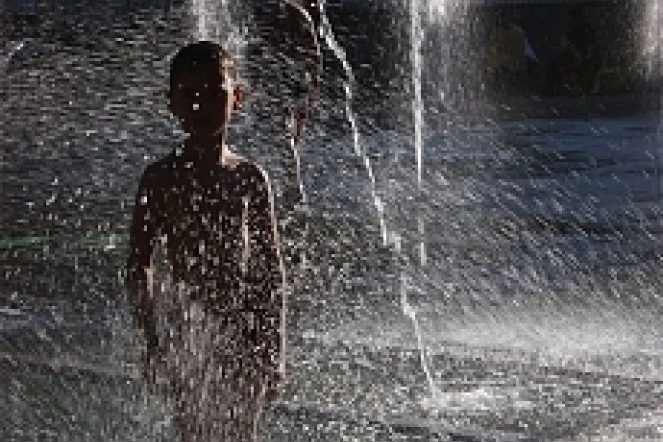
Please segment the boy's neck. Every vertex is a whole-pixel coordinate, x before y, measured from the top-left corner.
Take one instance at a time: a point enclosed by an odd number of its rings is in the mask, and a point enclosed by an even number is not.
[[[221,164],[223,159],[230,151],[226,143],[225,136],[221,134],[213,134],[211,135],[192,135],[184,141],[185,154],[193,159],[208,162],[216,162]]]

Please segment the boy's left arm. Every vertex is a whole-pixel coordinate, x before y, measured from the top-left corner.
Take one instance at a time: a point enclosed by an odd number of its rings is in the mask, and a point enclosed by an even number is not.
[[[266,174],[258,168],[258,172],[251,181],[251,191],[248,204],[249,259],[247,264],[247,282],[254,304],[251,308],[255,308],[260,318],[258,333],[264,346],[263,362],[267,363],[267,380],[269,389],[276,389],[285,376],[286,303],[287,299],[287,290],[284,267],[281,256],[272,194]]]

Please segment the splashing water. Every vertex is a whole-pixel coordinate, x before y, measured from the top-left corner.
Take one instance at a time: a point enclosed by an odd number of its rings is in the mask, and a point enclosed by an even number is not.
[[[642,55],[646,63],[648,79],[658,85],[658,91],[663,83],[663,0],[648,0],[645,5],[643,25],[645,29],[644,37],[641,43]],[[659,177],[658,190],[659,194],[663,193],[663,176],[659,167],[657,173]],[[659,95],[659,108],[663,110],[663,95]],[[659,125],[659,140],[663,133],[663,120]],[[660,149],[656,151],[657,158],[657,162],[660,166],[661,162],[660,156],[661,154]]]
[[[424,37],[424,33],[420,11],[420,5],[418,0],[411,0],[411,42],[413,101],[414,141],[417,169],[417,188],[420,193],[422,191],[423,161],[423,150],[424,108],[422,92],[422,84],[423,62],[422,45]],[[420,263],[424,267],[426,263],[426,254],[424,237],[425,233],[425,225],[420,213],[418,223]],[[417,209],[421,212],[421,208]]]
[[[377,193],[377,185],[367,152],[362,149],[359,130],[356,116],[352,109],[354,76],[353,71],[344,50],[335,38],[331,24],[326,13],[326,0],[321,0],[319,4],[321,21],[321,33],[325,41],[340,62],[346,75],[344,85],[346,113],[353,135],[353,141],[356,155],[362,157],[369,179],[371,192],[378,214],[383,242],[386,246],[390,239],[393,240],[394,250],[404,262],[400,237],[397,233],[389,235],[384,214],[384,205]],[[421,20],[419,0],[411,0],[412,36],[412,84],[414,92],[412,103],[414,122],[414,141],[417,164],[417,187],[421,191],[423,170],[423,108],[422,85],[421,79],[423,66],[421,48],[423,40],[423,29]],[[416,309],[410,304],[407,294],[411,288],[404,270],[400,282],[400,295],[401,305],[404,315],[412,321],[419,351],[421,362],[434,402],[438,403],[439,391],[436,387],[428,361],[420,325],[416,315]],[[418,223],[420,262],[422,266],[426,263],[424,236],[424,224],[423,219],[419,218]]]
[[[661,63],[663,63],[663,43],[663,7],[661,0],[650,0],[646,2],[644,9],[644,23],[645,33],[642,45],[642,53],[647,65],[649,77],[661,75]]]
[[[223,46],[238,56],[242,54],[246,44],[246,37],[242,28],[235,23],[233,13],[233,7],[231,7],[231,0],[192,0],[191,7],[191,12],[194,18],[194,27],[192,31],[193,36],[197,41],[208,40],[223,43]]]
[[[403,193],[408,197],[417,192],[424,195],[421,211],[406,213],[406,220],[414,221],[415,217],[419,223],[419,230],[423,239],[423,220],[429,237],[427,238],[427,252],[430,254],[426,268],[421,265],[421,255],[408,254],[401,250],[399,235],[405,236],[408,230],[399,228],[396,233],[390,217],[385,223],[392,229],[389,233],[390,243],[399,243],[395,250],[399,256],[412,261],[403,261],[405,271],[397,275],[395,294],[401,298],[397,299],[396,318],[392,327],[385,327],[385,322],[375,321],[373,328],[363,329],[357,332],[370,346],[382,338],[382,345],[400,356],[407,353],[407,368],[392,363],[395,359],[382,359],[382,351],[374,347],[343,347],[342,354],[334,353],[334,345],[323,347],[315,341],[313,350],[293,348],[297,357],[301,356],[298,374],[309,374],[314,381],[310,383],[316,387],[306,390],[303,389],[299,397],[307,400],[321,397],[320,403],[339,392],[340,399],[335,403],[352,404],[349,408],[363,410],[386,409],[396,403],[405,416],[426,412],[453,419],[455,416],[479,415],[490,409],[492,415],[499,416],[490,422],[511,421],[536,426],[532,431],[547,435],[533,440],[552,440],[557,435],[555,426],[566,427],[569,416],[581,415],[585,412],[585,399],[588,407],[602,410],[600,416],[593,414],[587,417],[595,422],[597,416],[601,425],[601,415],[617,421],[623,416],[619,410],[634,403],[654,406],[660,404],[661,393],[652,393],[651,383],[629,380],[633,373],[639,374],[641,369],[638,358],[630,365],[620,365],[620,355],[627,355],[630,358],[633,352],[644,347],[651,355],[633,355],[642,357],[646,367],[650,367],[652,379],[660,380],[660,328],[654,328],[658,322],[654,311],[651,313],[652,328],[659,331],[659,334],[644,335],[636,318],[624,318],[628,311],[608,311],[603,317],[598,305],[599,296],[606,296],[590,266],[592,263],[584,260],[580,252],[574,254],[574,249],[564,248],[563,241],[577,240],[580,247],[589,246],[588,254],[599,253],[598,260],[613,260],[617,262],[620,258],[607,245],[605,249],[597,247],[587,235],[549,235],[550,241],[555,240],[562,244],[557,248],[527,231],[522,233],[527,236],[520,244],[514,241],[499,243],[507,246],[505,257],[499,256],[484,260],[475,254],[469,258],[479,260],[482,273],[486,268],[489,273],[492,266],[510,271],[508,278],[501,279],[499,274],[475,273],[461,256],[455,264],[439,260],[438,242],[443,236],[454,241],[445,242],[445,253],[453,257],[468,249],[468,254],[477,252],[470,248],[476,243],[489,251],[504,251],[504,247],[498,243],[499,238],[486,226],[492,218],[481,218],[481,214],[472,207],[451,211],[465,201],[454,201],[456,191],[469,201],[475,194],[477,198],[482,198],[481,188],[456,181],[444,167],[440,168],[446,157],[440,159],[433,138],[438,137],[441,146],[446,149],[447,136],[434,132],[434,115],[422,103],[432,97],[428,94],[429,78],[426,75],[431,71],[431,65],[437,61],[428,56],[430,38],[436,31],[431,28],[434,22],[443,18],[447,21],[453,12],[453,1],[408,0],[409,11],[417,11],[421,41],[414,40],[404,42],[413,66],[406,80],[415,90],[410,90],[407,115],[414,115],[415,135],[413,138],[411,130],[402,135],[410,153],[414,150],[417,155],[417,166],[415,170],[414,163],[406,165],[408,178],[397,183],[404,186]],[[23,366],[17,381],[12,381],[8,389],[0,391],[0,402],[6,403],[11,435],[1,439],[24,441],[55,437],[55,434],[63,433],[58,438],[61,440],[82,440],[97,436],[100,439],[155,440],[147,429],[154,428],[161,432],[170,429],[170,423],[163,420],[164,412],[150,405],[133,404],[141,394],[122,378],[105,385],[90,381],[83,375],[80,378],[71,376],[67,381],[57,381],[57,377],[30,374]],[[47,185],[51,179],[41,181],[30,172],[8,170],[7,176],[14,177],[14,182],[6,182],[7,186],[12,188],[11,201],[5,203],[12,208],[20,207],[13,204],[16,195],[27,195],[37,201],[44,200],[49,208],[48,216],[62,217],[66,220],[98,222],[103,236],[89,238],[73,235],[62,240],[54,236],[34,237],[22,240],[33,245],[31,249],[19,249],[18,239],[0,241],[3,248],[13,247],[16,252],[5,251],[6,261],[13,260],[10,268],[18,268],[15,279],[29,290],[46,290],[58,297],[60,290],[77,293],[90,291],[96,296],[105,296],[106,293],[116,295],[115,286],[107,287],[108,281],[113,281],[113,276],[97,278],[96,275],[106,275],[89,269],[109,270],[109,263],[122,253],[126,245],[123,234],[115,237],[110,227],[104,227],[97,219],[105,217],[105,213],[76,211],[70,218],[63,201],[66,200],[68,185]],[[79,180],[83,188],[106,189],[109,194],[105,194],[97,202],[113,214],[121,212],[115,202],[122,201],[128,190],[113,183],[129,183],[134,181],[137,167],[132,168],[130,163],[141,164],[143,153],[153,155],[157,144],[167,145],[169,133],[151,120],[141,118],[154,115],[153,105],[137,109],[134,106],[125,108],[132,116],[127,135],[127,124],[123,117],[109,123],[106,118],[120,105],[115,101],[118,90],[108,94],[108,98],[101,96],[97,88],[97,97],[108,101],[103,108],[111,111],[90,114],[98,117],[96,120],[102,123],[96,128],[103,137],[97,135],[91,130],[89,134],[84,130],[89,128],[76,126],[76,133],[65,133],[66,144],[57,138],[48,138],[51,134],[39,132],[40,124],[36,118],[43,116],[44,104],[53,102],[51,82],[39,80],[34,89],[40,92],[32,94],[26,89],[10,95],[23,103],[25,95],[39,97],[35,112],[31,112],[27,119],[30,124],[19,122],[12,133],[22,135],[22,127],[33,127],[39,134],[34,138],[27,132],[23,136],[35,140],[34,150],[23,150],[20,157],[10,149],[7,149],[9,161],[19,158],[21,161],[33,153],[43,158],[69,154],[67,149],[59,149],[57,151],[39,147],[44,140],[46,146],[64,143],[64,146],[92,146],[96,151],[87,158],[94,166],[89,187],[87,177],[72,176],[72,181]],[[601,180],[596,176],[604,171],[615,172],[622,180],[627,174],[641,173],[650,162],[636,162],[632,168],[626,163],[637,155],[632,153],[644,137],[655,137],[640,126],[638,121],[628,123],[623,136],[599,132],[621,122],[595,123],[597,132],[580,136],[569,135],[586,127],[587,123],[570,124],[568,129],[561,128],[558,122],[542,122],[534,139],[545,146],[535,146],[537,149],[527,145],[519,152],[524,158],[513,162],[518,163],[511,170],[525,176],[522,169],[531,165],[524,161],[531,160],[538,167],[539,163],[528,157],[534,153],[551,152],[545,140],[559,142],[555,152],[568,157],[566,162],[562,159],[558,161],[548,160],[541,165],[562,170],[559,176],[545,175],[543,179],[531,181],[539,186],[537,196],[555,191],[555,185],[561,185],[558,195],[564,210],[578,216],[591,217],[593,208],[603,210],[603,194],[608,194],[613,189],[582,192],[584,188],[566,190],[562,185],[571,175],[562,175],[565,166],[575,158],[568,152],[572,147],[583,151],[577,155],[585,154],[600,160],[616,158],[614,165],[602,166],[600,164],[588,171],[578,171],[580,178],[587,178],[589,184],[597,186],[610,183],[609,177]],[[544,263],[555,261],[550,267],[561,275],[553,281],[568,281],[568,292],[578,293],[585,300],[596,292],[600,295],[585,302],[591,306],[573,315],[557,309],[548,311],[545,306],[567,301],[564,294],[558,294],[552,282],[549,285],[546,280],[548,274],[536,267],[541,264],[537,260],[541,254],[527,251],[521,253],[515,249],[519,244],[533,248],[550,249],[550,259],[540,260]],[[502,372],[506,365],[493,365],[492,359],[503,357],[510,364],[516,359],[527,363],[527,358],[531,351],[541,352],[541,362],[549,365],[563,364],[585,371],[600,370],[610,373],[610,377],[596,377],[595,386],[591,380],[580,380],[573,375],[567,386],[563,376],[549,376],[548,367],[545,372],[532,365],[532,374],[518,367]],[[27,280],[30,275],[37,275],[33,280],[40,281],[39,275],[26,267],[22,262],[28,262],[29,250],[36,250],[37,261],[50,264],[55,258],[73,269],[72,287],[69,282],[54,280],[48,285]],[[624,298],[644,292],[651,293],[652,300],[656,296],[660,307],[660,287],[658,282],[650,282],[648,274],[639,269],[623,269],[636,274],[632,281],[621,281],[618,275],[610,280],[609,292]],[[200,1],[186,4],[185,8],[192,8],[184,12],[187,13],[195,6],[203,15],[195,15],[190,34],[184,38],[206,38],[226,41],[228,30],[213,20],[212,15],[205,16],[205,8],[212,8],[211,2]],[[648,1],[647,40],[643,49],[651,64],[652,73],[660,62],[660,1]],[[475,316],[455,313],[453,302],[464,308],[476,300],[481,302],[494,294],[510,296],[512,291],[523,290],[522,296],[518,292],[513,295],[518,300],[526,299],[529,304],[513,309],[505,305],[502,310],[481,303]],[[141,105],[155,101],[149,87],[157,83],[152,65],[145,64],[134,72],[140,87],[133,86],[129,97],[142,97],[135,101]],[[367,133],[360,134],[361,113],[360,102],[355,103],[355,112],[349,115],[356,155],[367,159],[365,146],[372,142]],[[117,150],[123,161],[117,171],[108,171],[104,149],[97,150],[108,138],[115,140],[115,128],[122,134],[117,136]],[[9,327],[27,327],[40,317],[16,309],[5,310],[5,316],[12,316],[4,324]],[[326,365],[348,357],[347,351],[359,362],[368,361],[359,367],[342,370],[338,377],[328,374]],[[63,65],[43,74],[50,80],[57,73],[59,77],[78,79],[92,71],[90,69],[77,69]],[[125,347],[116,342],[125,338],[116,336],[99,351],[99,342],[89,342],[89,348],[114,356],[124,355]],[[61,176],[69,176],[65,168],[75,164],[63,156],[64,160],[56,165],[33,161],[36,166],[44,167],[42,177],[50,173],[61,173]],[[465,375],[464,366],[457,366],[458,361],[470,361],[481,368],[484,360],[488,371],[485,381],[471,377],[475,374]],[[351,48],[347,48],[348,59],[340,59],[346,69],[350,100],[344,103],[351,112],[354,79],[350,65],[353,61]],[[335,288],[330,288],[330,299],[341,299],[349,279],[346,273],[339,271]],[[363,387],[375,389],[365,396],[366,400],[353,402],[357,398],[351,385],[355,372],[362,375],[362,392],[366,391]],[[526,204],[529,200],[517,192],[527,193],[527,182],[517,180],[506,181],[508,185],[513,185],[514,202]],[[433,66],[437,81],[433,86],[440,89],[446,88],[450,80],[443,66]],[[449,142],[449,150],[454,149],[453,155],[460,155],[462,161],[474,145]],[[79,330],[87,336],[98,317],[86,312],[81,314],[84,324]],[[591,199],[596,195],[600,199],[586,206],[573,206],[565,203],[563,193],[567,191],[569,199],[577,196],[580,203]],[[487,180],[489,185],[497,187],[498,201],[503,201],[507,193],[502,181]],[[428,194],[429,185],[436,184],[433,174],[439,172],[440,182],[446,182],[443,190],[435,189],[435,195]],[[120,377],[124,368],[115,370],[115,361],[107,362],[109,379]],[[86,340],[66,335],[70,332],[66,330],[63,332],[62,342],[85,342],[98,338],[91,336]],[[141,63],[152,48],[144,47],[132,50]],[[118,320],[118,323],[106,327],[124,334],[126,319]],[[17,220],[34,220],[34,211],[26,214],[14,210]],[[283,435],[302,422],[285,419]],[[377,187],[372,189],[383,196],[380,170],[375,168]],[[584,354],[602,354],[604,352],[616,355],[609,359],[591,359]],[[405,395],[392,396],[392,390],[403,388],[413,400],[402,400]],[[227,0],[216,4],[224,8],[238,4],[240,0]],[[414,235],[408,236],[410,243],[406,245],[414,251],[419,240]],[[501,348],[521,347],[523,354],[498,351]],[[499,146],[500,154],[509,154],[510,140]],[[90,371],[104,373],[106,366],[90,364]],[[103,83],[105,69],[93,77],[97,85]],[[131,79],[120,82],[121,93],[131,87]],[[574,268],[578,268],[587,279],[576,282]],[[6,146],[24,142],[17,137],[6,139]],[[623,254],[630,263],[637,263],[639,255],[628,256],[627,250]],[[368,378],[365,374],[385,374],[384,385],[381,379]],[[637,191],[636,184],[627,181],[622,186]],[[444,51],[448,49],[435,47],[435,54],[438,59],[445,59],[446,53],[441,58],[438,51]],[[538,415],[551,423],[538,427]],[[72,353],[85,353],[88,346],[72,349]],[[386,205],[382,211],[391,216],[389,200],[385,200]],[[534,310],[532,317],[520,315],[527,308]],[[39,354],[34,354],[34,364],[44,364]],[[86,101],[83,97],[78,100],[81,107],[97,101]],[[654,420],[648,428],[660,428],[660,420]],[[35,191],[37,184],[49,191],[44,194]],[[431,303],[420,302],[419,293],[423,298],[433,298]],[[488,357],[482,348],[496,348]],[[51,345],[40,336],[39,341],[45,348]],[[98,285],[90,280],[92,276],[107,285]],[[121,65],[116,72],[127,72],[127,65]],[[424,219],[424,209],[438,209],[435,214],[427,212]],[[423,91],[419,96],[416,92],[418,86],[424,83]],[[121,420],[120,428],[113,427],[115,418]],[[658,235],[652,226],[645,224],[643,229],[652,228],[652,235]],[[334,30],[342,42],[341,27]],[[432,281],[426,280],[428,273],[436,273]],[[514,262],[522,267],[506,267],[509,262]],[[309,437],[308,440],[324,440],[332,438]],[[451,212],[453,217],[460,212],[460,218],[444,217]],[[21,433],[22,439],[12,439],[12,435]],[[54,431],[48,435],[45,432],[39,433],[44,428]],[[21,297],[28,290],[16,289]],[[409,147],[410,140],[415,139],[415,148]],[[365,171],[360,173],[363,177],[360,181],[366,183]],[[19,283],[8,280],[12,287],[17,287]],[[636,207],[632,207],[634,216],[639,216]],[[415,58],[418,57],[419,69],[414,66]],[[453,346],[454,341],[469,346]],[[72,422],[68,416],[76,416],[77,422]],[[609,235],[601,235],[602,240],[609,240]],[[624,378],[617,378],[616,373],[624,373]],[[570,261],[575,266],[565,265],[563,261]],[[53,310],[53,317],[60,314],[59,310]],[[412,231],[418,228],[410,221]],[[63,365],[68,355],[62,354]],[[563,135],[571,139],[559,141]],[[125,359],[132,360],[133,355],[128,354]],[[627,436],[619,440],[635,440]],[[421,119],[417,123],[416,116],[418,111]],[[540,215],[535,211],[531,218],[535,218]],[[653,217],[650,225],[659,222]],[[576,307],[572,304],[566,310],[573,310]],[[486,139],[494,136],[492,132],[486,135]],[[15,225],[10,218],[5,223]],[[631,244],[629,236],[623,242]],[[149,133],[149,137],[142,138],[143,133]],[[535,415],[537,422],[527,416]],[[76,230],[86,229],[89,223]],[[399,377],[404,379],[402,384],[398,384]],[[615,152],[613,157],[609,156],[610,150]],[[578,404],[573,402],[577,393]],[[523,132],[530,129],[522,125]],[[426,159],[424,159],[424,146],[426,146]],[[110,158],[107,164],[115,165]],[[64,353],[71,345],[62,348]],[[146,125],[150,131],[141,130]],[[395,148],[387,143],[385,148]],[[333,440],[346,440],[345,438],[333,438]],[[369,171],[369,177],[373,176],[373,170]],[[10,256],[18,252],[18,258]],[[650,304],[638,308],[647,309]],[[472,223],[469,228],[462,224]],[[77,364],[76,360],[69,361],[71,364]],[[408,351],[400,353],[401,347]],[[77,61],[86,55],[77,56]],[[340,423],[345,427],[347,420]],[[400,206],[402,198],[396,201]],[[439,231],[438,224],[444,224]],[[586,313],[592,313],[599,318],[594,317]],[[461,385],[462,391],[455,391]],[[96,416],[102,416],[103,423]],[[62,136],[62,132],[52,131]],[[422,396],[427,396],[417,404]],[[494,149],[487,153],[493,155]],[[581,166],[585,164],[580,157]],[[562,410],[556,414],[557,407]],[[642,223],[649,221],[641,218]],[[509,255],[515,255],[512,261]],[[500,281],[506,281],[502,287]],[[551,130],[558,130],[561,135]],[[435,203],[442,203],[436,208]],[[413,185],[416,179],[418,186]],[[74,194],[74,204],[77,200]]]
[[[414,144],[416,159],[417,175],[417,192],[422,193],[423,165],[423,141],[424,119],[424,106],[422,92],[422,84],[423,62],[422,46],[424,37],[424,32],[421,14],[421,7],[420,0],[411,0],[410,6],[411,32],[412,79],[413,95],[412,104],[414,128]],[[412,321],[419,351],[422,368],[427,379],[432,400],[437,403],[441,393],[435,384],[427,358],[426,349],[419,322],[416,315],[416,310],[410,303],[408,297],[408,287],[405,274],[403,274],[401,284],[401,304],[404,315]],[[417,207],[419,212],[417,223],[419,238],[419,260],[422,267],[426,265],[426,257],[424,237],[425,227],[421,214],[421,208]]]
[[[359,130],[356,116],[352,108],[352,103],[354,98],[353,89],[353,85],[355,81],[353,71],[344,50],[338,42],[334,35],[333,29],[326,13],[326,0],[320,0],[319,7],[321,22],[321,27],[320,31],[323,38],[341,64],[346,76],[344,83],[345,101],[346,115],[352,131],[353,139],[353,143],[356,155],[362,157],[367,173],[369,180],[370,191],[376,208],[381,231],[382,240],[384,245],[388,245],[388,233],[384,211],[384,204],[377,193],[377,185],[370,159],[367,152],[362,149]]]

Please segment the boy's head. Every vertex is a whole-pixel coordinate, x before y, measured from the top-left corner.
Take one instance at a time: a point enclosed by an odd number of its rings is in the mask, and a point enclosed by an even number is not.
[[[179,50],[172,61],[170,71],[170,89],[168,93],[169,107],[172,113],[181,121],[184,131],[190,134],[205,135],[217,134],[226,127],[232,111],[238,107],[242,99],[241,90],[235,85],[236,71],[233,57],[217,44],[207,41],[203,41],[188,45]]]

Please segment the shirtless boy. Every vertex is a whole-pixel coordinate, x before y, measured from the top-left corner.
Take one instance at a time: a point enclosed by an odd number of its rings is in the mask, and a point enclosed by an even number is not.
[[[145,375],[149,381],[154,381],[158,366],[165,367],[160,373],[168,379],[176,409],[175,423],[183,441],[256,441],[259,416],[266,398],[273,396],[284,376],[285,302],[285,282],[269,180],[261,168],[232,152],[225,142],[229,118],[242,102],[242,93],[235,83],[235,66],[233,57],[213,42],[200,42],[184,47],[174,58],[171,68],[169,106],[188,135],[183,147],[146,168],[140,182],[131,226],[128,268],[129,293],[136,324],[144,334],[146,346]],[[154,256],[158,246],[164,253],[172,288],[160,294],[165,305],[170,326],[167,349],[159,340],[155,323]]]

